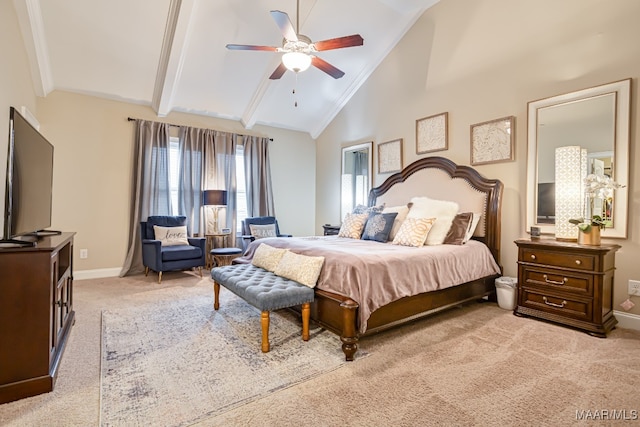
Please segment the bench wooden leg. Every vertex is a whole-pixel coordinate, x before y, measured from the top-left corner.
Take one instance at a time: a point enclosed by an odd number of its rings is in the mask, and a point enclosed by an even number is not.
[[[310,336],[309,330],[310,308],[310,303],[304,303],[302,306],[302,338],[304,341],[308,341]]]
[[[220,285],[216,282],[214,280],[214,309],[217,310],[219,309],[219,301]]]
[[[269,352],[270,348],[269,339],[269,333],[270,315],[269,311],[262,311],[261,314],[262,338],[262,352],[265,353]]]

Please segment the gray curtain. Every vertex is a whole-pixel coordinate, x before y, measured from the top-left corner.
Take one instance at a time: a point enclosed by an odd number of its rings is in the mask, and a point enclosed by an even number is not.
[[[236,207],[236,163],[235,159],[237,140],[238,136],[232,133],[209,130],[206,134],[204,149],[204,190],[211,189],[227,190],[227,207],[221,210],[221,223],[232,230],[232,234],[230,238],[230,242],[235,242],[235,229],[237,208]],[[203,230],[207,231],[207,215],[202,217],[202,224]]]
[[[244,154],[244,161],[247,201],[247,214],[249,217],[258,216],[275,216],[269,158],[269,138],[250,136],[243,136]]]
[[[143,271],[141,252],[140,222],[151,214],[158,215],[170,215],[170,202],[168,161],[169,153],[170,125],[162,123],[140,120],[136,120],[134,148],[134,171],[132,197],[132,207],[130,221],[130,236],[128,252],[120,275],[121,277],[129,273],[137,273]]]

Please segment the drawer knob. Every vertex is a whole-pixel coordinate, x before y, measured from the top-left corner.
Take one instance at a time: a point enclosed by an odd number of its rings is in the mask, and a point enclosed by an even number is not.
[[[546,296],[543,296],[543,300],[545,304],[551,306],[559,308],[564,308],[567,303],[566,299],[565,301],[564,299],[561,304],[559,304],[553,303],[548,301]]]
[[[581,265],[582,263],[582,261],[581,260],[577,260],[574,262],[578,265]]]
[[[536,255],[534,254],[532,254],[531,257],[531,259],[535,260],[536,259]]]
[[[548,283],[556,285],[564,285],[567,281],[568,283],[568,278],[566,277],[564,277],[562,281],[556,281],[548,279],[548,277],[545,273],[543,276],[543,277],[546,283]]]

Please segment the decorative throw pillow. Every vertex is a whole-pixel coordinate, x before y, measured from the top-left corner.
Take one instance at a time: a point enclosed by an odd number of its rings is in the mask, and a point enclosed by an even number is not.
[[[384,243],[388,242],[389,235],[394,223],[397,213],[375,213],[369,215],[362,236],[362,240],[372,240]]]
[[[435,221],[427,237],[425,244],[430,245],[438,245],[442,244],[459,209],[458,204],[454,202],[437,200],[426,197],[415,197],[410,200],[413,204],[406,218],[435,218]]]
[[[312,288],[316,286],[324,261],[324,257],[320,256],[309,256],[297,254],[287,250],[283,255],[274,272],[277,275],[297,282]]]
[[[407,215],[412,204],[410,203],[405,205],[390,207],[385,207],[382,213],[398,213],[395,219],[392,227],[389,234],[388,240],[391,241],[394,239],[402,223],[405,219]]]
[[[435,221],[435,218],[406,218],[402,224],[392,243],[392,244],[417,247],[423,246],[426,239]]]
[[[160,240],[162,246],[190,245],[187,239],[187,230],[186,226],[166,227],[154,225],[154,235],[156,240]]]
[[[257,239],[271,237],[276,237],[276,231],[275,224],[260,225],[250,224],[249,226],[252,237],[253,235]]]
[[[456,215],[448,232],[443,243],[445,244],[460,245],[467,243],[465,239],[467,235],[473,219],[473,213],[469,212],[464,213],[460,213]]]
[[[337,237],[344,237],[356,239],[360,239],[366,220],[367,222],[368,214],[346,214]]]
[[[254,265],[262,268],[268,271],[274,272],[279,263],[287,249],[277,248],[261,243],[255,251],[253,256],[252,263]]]
[[[359,204],[353,209],[352,213],[355,214],[366,214],[368,215],[372,213],[380,213],[384,210],[384,205],[373,206],[369,207],[361,204]]]
[[[471,239],[477,227],[482,215],[481,213],[472,213],[473,217],[469,228],[465,237],[465,243]]]

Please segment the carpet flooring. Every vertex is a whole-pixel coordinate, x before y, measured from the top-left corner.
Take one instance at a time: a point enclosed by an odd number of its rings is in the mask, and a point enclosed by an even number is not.
[[[595,338],[581,332],[536,320],[518,317],[492,303],[473,303],[361,340],[360,349],[371,354],[333,370],[193,423],[196,427],[231,426],[387,426],[567,426],[638,425],[640,370],[640,332],[617,328],[605,339]],[[188,292],[194,288],[212,289],[210,279],[187,273],[167,273],[159,286],[155,277],[138,276],[76,281],[74,299],[76,319],[53,392],[0,405],[0,425],[14,427],[98,426],[100,421],[100,394],[101,314],[103,310],[115,310],[137,306],[140,295],[165,289]]]
[[[260,312],[226,290],[221,290],[221,309],[212,311],[213,299],[211,288],[196,287],[189,289],[165,289],[139,295],[137,305],[130,307],[102,312],[102,361],[101,426],[127,425],[182,426],[247,403],[266,395],[336,369],[345,363],[339,337],[321,328],[311,329],[310,340],[305,343],[301,337],[301,321],[296,315],[286,310],[271,312],[270,331],[271,352],[261,353],[261,335]]]

